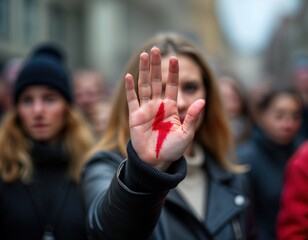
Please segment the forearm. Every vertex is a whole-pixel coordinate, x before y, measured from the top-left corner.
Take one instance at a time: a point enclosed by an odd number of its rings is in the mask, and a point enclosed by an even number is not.
[[[130,190],[120,182],[116,176],[113,179],[109,188],[105,195],[96,199],[96,202],[92,206],[90,212],[89,226],[92,233],[96,236],[95,239],[147,239],[155,227],[161,211],[167,191],[160,193],[151,194],[134,192]]]
[[[185,177],[186,171],[186,163],[184,157],[173,163],[166,172],[161,172],[140,160],[129,143],[128,146],[128,160],[121,163],[116,174],[113,179],[107,191],[96,198],[90,209],[89,216],[89,227],[91,232],[95,239],[147,239],[152,232],[159,218],[161,210],[164,204],[165,198],[169,190],[174,187]]]

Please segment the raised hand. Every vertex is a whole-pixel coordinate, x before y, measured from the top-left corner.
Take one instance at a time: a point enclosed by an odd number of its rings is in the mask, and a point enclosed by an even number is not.
[[[183,154],[186,148],[193,139],[197,121],[200,113],[205,104],[205,100],[201,99],[194,102],[189,108],[185,117],[183,124],[181,124],[178,114],[177,103],[179,68],[177,57],[170,57],[169,62],[169,72],[164,93],[162,97],[162,86],[161,61],[160,50],[154,46],[151,50],[151,60],[147,53],[141,53],[139,65],[139,77],[138,81],[139,103],[134,86],[134,81],[132,75],[128,74],[125,77],[126,85],[125,83],[129,114],[129,118],[130,134],[133,147],[141,160],[163,171],[167,169],[172,162],[178,160]]]

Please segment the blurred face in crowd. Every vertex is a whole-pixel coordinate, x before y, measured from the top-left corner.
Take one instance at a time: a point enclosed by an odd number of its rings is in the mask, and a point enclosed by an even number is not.
[[[100,83],[100,81],[96,75],[89,73],[84,73],[79,76],[78,75],[74,81],[74,88],[75,102],[78,107],[84,112],[86,113],[90,112],[97,103],[102,100],[102,87]]]
[[[307,105],[308,103],[308,65],[307,67],[303,68],[305,67],[296,70],[294,74],[294,84],[301,95],[305,104]]]
[[[65,115],[67,107],[66,101],[61,94],[57,91],[53,89],[46,86],[29,86],[22,92],[19,98],[17,105],[17,112],[23,128],[27,135],[34,140],[39,141],[43,141],[49,143],[53,143],[57,139],[65,125]]]
[[[298,87],[299,88],[305,88],[303,89],[308,90],[308,66],[305,68],[301,68],[296,70],[294,74],[296,79],[296,84]]]
[[[264,111],[261,116],[261,125],[269,137],[275,142],[279,144],[287,144],[293,141],[299,129],[301,122],[301,105],[299,99],[293,96],[284,93],[276,96],[271,102],[269,106]]]
[[[8,89],[3,81],[0,79],[0,105],[3,105],[6,101],[6,100]]]
[[[241,99],[238,93],[235,89],[229,82],[225,81],[219,81],[219,87],[221,94],[223,103],[229,116],[229,117],[233,118],[239,115],[241,111],[242,107],[242,104]]]
[[[188,109],[191,104],[195,101],[199,99],[205,99],[206,95],[206,90],[203,82],[201,70],[198,64],[190,58],[181,54],[180,56],[177,56],[179,63],[179,83],[177,101],[177,105],[179,113],[180,121],[183,123],[185,117]],[[164,90],[168,75],[169,60],[169,56],[165,57],[162,57],[162,75]],[[198,121],[198,127],[202,121],[203,115],[202,113]]]

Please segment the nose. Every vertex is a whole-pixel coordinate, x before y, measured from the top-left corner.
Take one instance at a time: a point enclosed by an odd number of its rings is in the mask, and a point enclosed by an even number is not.
[[[41,115],[43,113],[44,107],[42,102],[40,101],[35,101],[33,104],[33,108],[32,108],[34,116]]]

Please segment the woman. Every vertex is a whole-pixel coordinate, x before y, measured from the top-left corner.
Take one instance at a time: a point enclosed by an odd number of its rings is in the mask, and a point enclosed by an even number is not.
[[[244,192],[244,183],[240,175],[234,173],[242,171],[242,167],[233,164],[225,158],[232,146],[231,137],[217,87],[207,64],[198,49],[185,39],[177,34],[163,34],[154,38],[140,48],[145,51],[139,55],[140,51],[133,56],[127,67],[128,74],[119,86],[107,129],[99,144],[92,152],[93,156],[85,168],[82,182],[87,205],[89,209],[88,222],[92,239],[252,239],[246,219],[248,200]],[[186,164],[182,154],[186,157],[188,167],[186,176]],[[204,102],[206,98],[206,107],[203,111]],[[142,120],[146,123],[138,125]],[[125,88],[128,107],[125,97]],[[138,91],[139,103],[136,93]]]
[[[0,78],[0,123],[2,119],[9,107],[9,89],[8,85],[4,80]]]
[[[86,239],[85,224],[85,211],[78,185],[83,156],[92,145],[92,137],[79,115],[72,107],[72,93],[69,81],[69,76],[63,62],[63,54],[58,47],[47,44],[38,47],[26,62],[18,76],[14,89],[14,106],[4,119],[0,131],[0,239],[64,239]]]
[[[284,181],[283,188],[281,196],[281,204],[276,226],[277,238],[279,240],[286,240],[291,239],[302,240],[307,239],[308,233],[308,194],[307,190],[308,176],[308,141],[305,141],[295,153],[290,160],[286,168],[284,176]]]
[[[81,70],[75,74],[73,81],[73,88],[75,104],[89,124],[90,128],[94,134],[95,138],[99,140],[104,133],[108,120],[110,113],[110,105],[108,97],[108,87],[104,78],[101,73],[91,70]]]
[[[219,88],[222,98],[222,100],[228,115],[233,137],[237,146],[244,142],[249,138],[252,126],[252,122],[249,115],[247,103],[243,88],[232,76],[229,74],[220,76],[218,80]]]
[[[282,186],[282,180],[285,167],[288,161],[298,146],[296,138],[301,122],[302,103],[297,92],[291,89],[283,87],[273,87],[264,96],[258,105],[258,128],[254,129],[251,139],[245,144],[238,148],[238,158],[245,164],[250,165],[251,170],[247,173],[252,187],[252,193],[254,197],[254,201],[256,221],[260,238],[265,240],[269,239],[273,240],[276,239],[275,232],[275,225],[279,208],[279,203]]]

